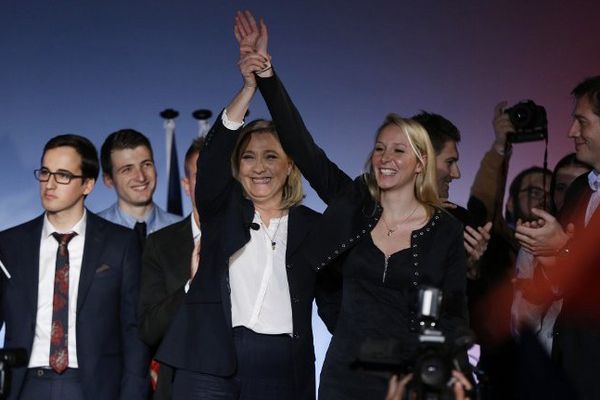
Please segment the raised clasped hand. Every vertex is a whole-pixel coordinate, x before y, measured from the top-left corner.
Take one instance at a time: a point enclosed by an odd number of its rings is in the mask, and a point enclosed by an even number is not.
[[[234,33],[240,47],[240,53],[256,52],[268,58],[268,33],[267,28],[263,20],[261,18],[258,26],[254,17],[248,10],[244,11],[238,11],[235,18]]]

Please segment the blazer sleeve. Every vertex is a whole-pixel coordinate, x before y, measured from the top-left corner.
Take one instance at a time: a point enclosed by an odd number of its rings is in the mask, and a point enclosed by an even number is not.
[[[329,159],[325,153],[314,141],[306,127],[299,113],[278,77],[275,75],[269,78],[257,78],[258,86],[270,112],[283,148],[294,161],[310,184],[325,203],[330,204],[333,199],[344,194],[353,188],[353,180],[341,170]]]
[[[206,137],[197,162],[197,178],[195,192],[196,203],[200,219],[203,224],[210,223],[211,217],[215,216],[222,206],[226,204],[226,199],[232,188],[237,182],[232,175],[230,160],[238,136],[236,131],[232,131],[226,128],[221,121],[221,112],[217,117],[214,123]]]
[[[127,238],[127,243],[123,260],[121,291],[121,338],[123,357],[123,374],[121,380],[120,400],[127,400],[135,399],[146,400],[149,389],[148,370],[150,362],[150,350],[142,341],[139,336],[137,316],[137,305],[139,293],[140,273],[141,268],[140,261],[140,249],[136,235],[131,231]]]
[[[462,226],[458,223],[452,224],[448,236],[448,250],[444,261],[445,267],[445,272],[443,280],[443,300],[441,320],[442,330],[448,333],[453,338],[457,332],[457,329],[468,328],[468,316],[466,296],[466,252],[464,251]]]
[[[316,278],[315,299],[317,306],[317,311],[319,316],[326,326],[329,332],[333,335],[340,312],[342,299],[342,284],[343,280],[341,268],[342,266],[341,259],[337,259],[330,267],[324,268],[318,272]]]
[[[4,305],[3,303],[5,286],[6,282],[8,279],[5,275],[3,271],[0,271],[0,330],[4,324]],[[4,264],[4,259],[2,247],[1,245],[2,241],[1,234],[0,236],[0,259]]]
[[[169,293],[166,283],[165,268],[169,266],[161,262],[160,251],[157,245],[157,240],[154,235],[150,235],[145,245],[142,260],[142,271],[140,293],[139,314],[140,336],[145,343],[151,347],[155,347],[159,345],[167,330],[172,319],[178,308],[183,302],[185,293],[183,284],[176,292]]]

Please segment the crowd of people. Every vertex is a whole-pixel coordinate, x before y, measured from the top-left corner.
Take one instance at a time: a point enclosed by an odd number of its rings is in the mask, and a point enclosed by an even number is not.
[[[6,327],[5,348],[24,348],[29,356],[26,366],[12,368],[7,399],[196,399],[314,399],[316,395],[312,319],[313,300],[332,337],[320,376],[319,399],[393,399],[413,398],[500,399],[550,397],[600,399],[595,366],[600,366],[600,302],[597,296],[599,251],[594,240],[600,214],[596,209],[600,201],[600,76],[585,79],[574,88],[575,106],[568,136],[574,139],[576,150],[559,161],[553,171],[535,166],[519,172],[508,187],[508,201],[504,201],[514,128],[503,101],[496,106],[493,117],[494,139],[476,174],[466,209],[449,200],[449,184],[459,177],[459,129],[444,116],[424,111],[409,118],[389,113],[378,128],[362,174],[354,178],[343,172],[315,141],[274,67],[276,58],[269,50],[267,26],[248,12],[237,12],[234,27],[243,86],[217,117],[207,136],[194,140],[185,155],[182,185],[193,209],[185,219],[163,211],[153,200],[157,179],[151,144],[142,133],[126,128],[108,135],[99,153],[87,138],[74,134],[56,136],[45,144],[36,175],[44,214],[0,233],[0,320]],[[97,215],[84,206],[99,176],[101,166],[103,183],[116,191],[117,202]],[[418,367],[427,349],[450,363],[441,385],[432,384]],[[327,206],[322,214],[303,205],[303,176]],[[244,117],[257,94],[265,100],[271,117],[246,123]],[[441,291],[439,308],[423,299],[432,287]],[[467,348],[474,341],[482,348],[479,359],[468,359]],[[366,355],[368,349],[385,349],[378,360]],[[436,312],[433,318],[422,310],[425,302]]]

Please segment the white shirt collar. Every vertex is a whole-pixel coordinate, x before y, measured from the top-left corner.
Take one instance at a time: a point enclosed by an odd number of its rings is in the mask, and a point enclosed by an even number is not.
[[[49,237],[53,232],[64,233],[75,232],[78,236],[82,236],[85,233],[87,216],[87,210],[84,208],[83,214],[80,220],[70,229],[61,232],[61,231],[54,227],[48,219],[48,216],[46,212],[44,216],[44,221],[42,231],[42,237],[45,238]]]

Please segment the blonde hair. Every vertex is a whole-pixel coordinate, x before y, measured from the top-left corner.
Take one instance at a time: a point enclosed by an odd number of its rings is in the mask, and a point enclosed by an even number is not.
[[[439,206],[440,202],[437,189],[435,153],[427,132],[419,123],[411,119],[404,118],[394,113],[390,113],[386,117],[384,121],[377,131],[375,137],[376,142],[383,129],[391,125],[397,126],[405,133],[411,148],[422,167],[422,171],[417,176],[414,190],[416,199],[422,204],[426,206],[429,215],[431,215],[433,208]],[[372,165],[373,148],[370,153],[365,164],[365,170],[363,178],[371,195],[375,201],[380,202],[381,196],[381,191],[377,183]]]
[[[258,119],[247,124],[240,132],[231,157],[231,165],[233,177],[239,180],[239,167],[242,155],[246,149],[253,134],[270,134],[274,136],[279,143],[279,138],[272,121]],[[302,182],[302,175],[292,159],[292,165],[291,171],[286,180],[283,189],[281,204],[281,209],[288,209],[301,203],[304,197]],[[291,158],[284,153],[290,160]]]

